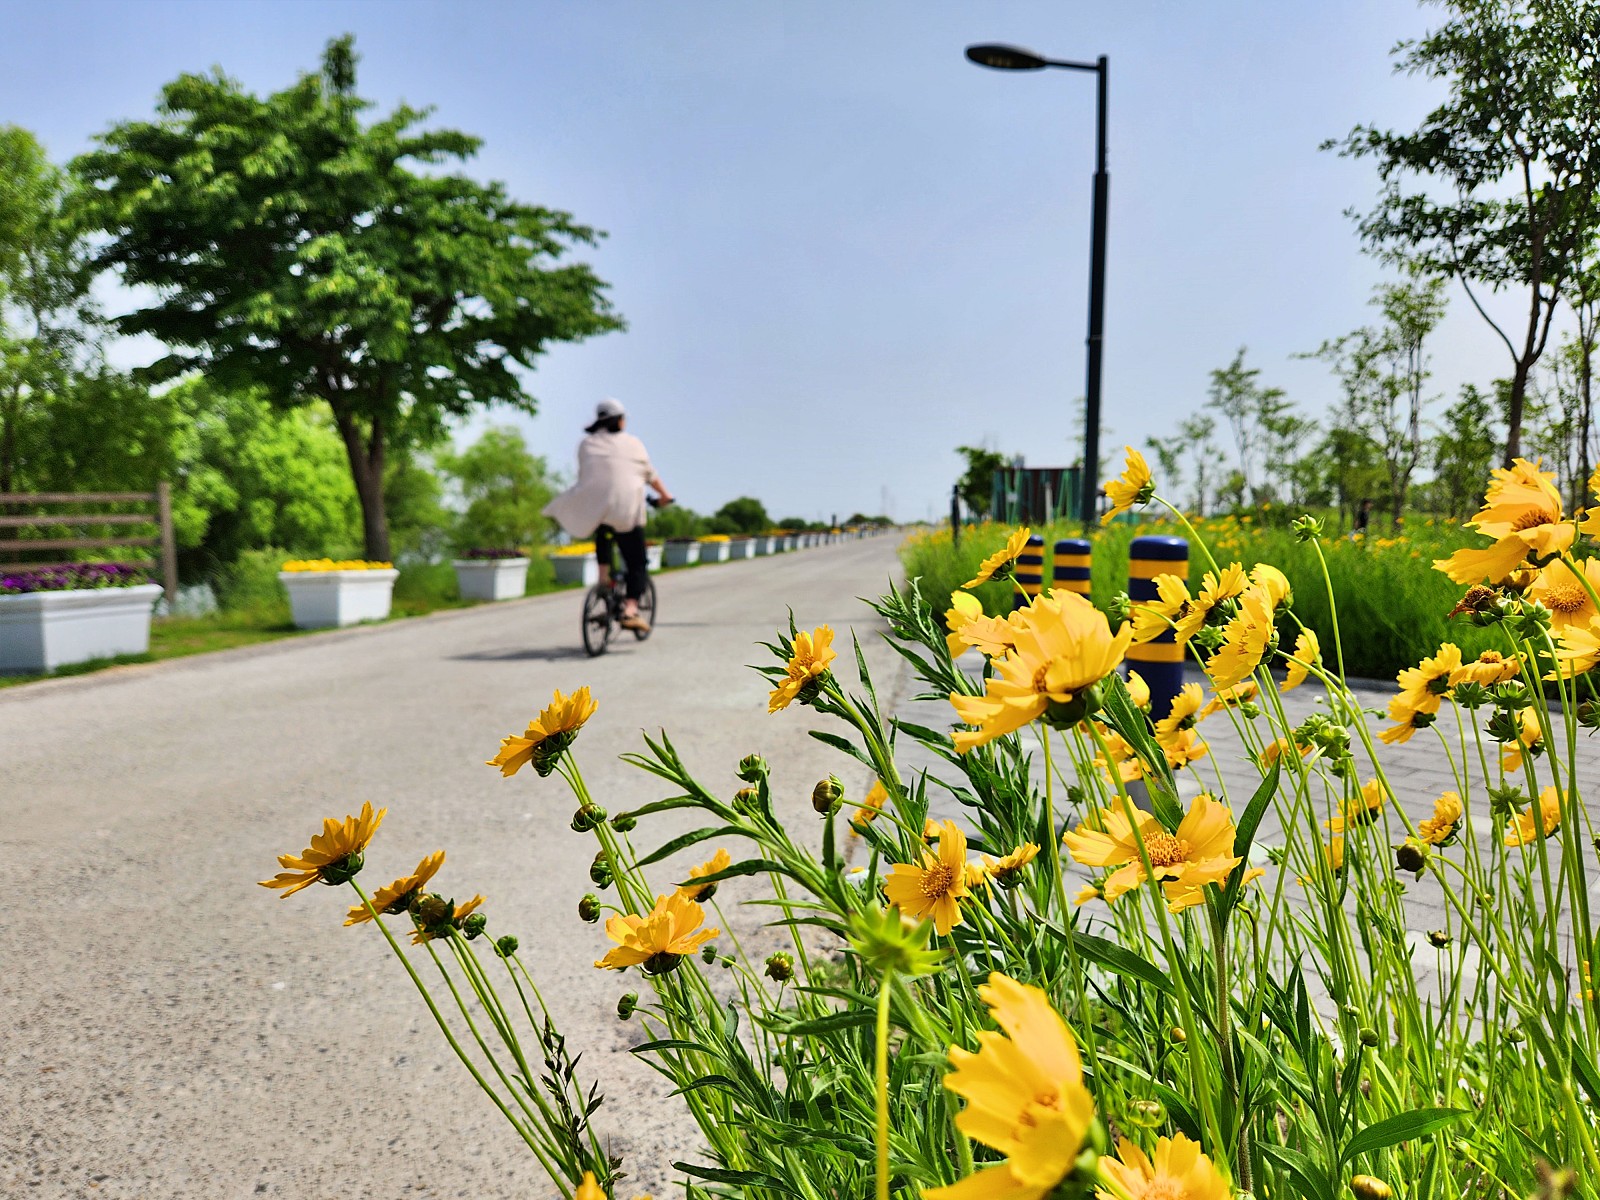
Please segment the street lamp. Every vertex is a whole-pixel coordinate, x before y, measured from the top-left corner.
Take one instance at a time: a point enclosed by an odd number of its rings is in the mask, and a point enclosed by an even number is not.
[[[1088,316],[1085,442],[1083,469],[1081,515],[1086,523],[1091,522],[1098,505],[1098,474],[1102,363],[1107,210],[1109,179],[1106,167],[1106,125],[1108,58],[1102,54],[1094,63],[1048,59],[1026,48],[1003,44],[979,44],[966,47],[966,58],[980,66],[1009,71],[1031,71],[1053,68],[1093,72],[1097,77],[1096,150],[1091,236],[1090,290]]]

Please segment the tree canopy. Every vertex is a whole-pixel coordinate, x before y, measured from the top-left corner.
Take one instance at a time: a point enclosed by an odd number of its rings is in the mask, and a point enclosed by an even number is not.
[[[623,328],[593,270],[566,257],[601,236],[566,213],[513,201],[500,183],[483,183],[438,168],[473,156],[480,140],[456,131],[419,128],[429,113],[403,105],[377,121],[362,120],[371,103],[355,95],[356,57],[349,37],[330,42],[320,70],[263,99],[221,73],[183,75],[164,87],[156,120],[117,123],[73,167],[86,186],[82,219],[108,239],[94,261],[156,300],[116,320],[122,333],[152,335],[169,349],[148,371],[159,380],[199,369],[225,389],[259,388],[278,406],[327,403],[346,454],[361,507],[367,557],[391,557],[383,494],[386,451],[436,442],[448,420],[496,402],[532,413],[536,407],[520,376],[549,345]]]

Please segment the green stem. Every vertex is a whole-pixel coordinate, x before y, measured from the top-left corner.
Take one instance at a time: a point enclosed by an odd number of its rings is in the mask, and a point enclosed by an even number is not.
[[[877,1007],[875,1061],[876,1101],[876,1200],[889,1200],[889,1143],[888,1052],[890,1003],[892,991],[893,970],[886,970],[880,984]]]

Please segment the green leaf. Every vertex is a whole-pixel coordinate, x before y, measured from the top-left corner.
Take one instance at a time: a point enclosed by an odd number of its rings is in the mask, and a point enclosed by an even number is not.
[[[1060,942],[1073,944],[1082,956],[1116,973],[1148,985],[1169,996],[1174,994],[1174,986],[1169,976],[1158,967],[1116,943],[1090,934],[1074,931],[1070,933],[1049,922],[1043,922],[1045,929]]]
[[[798,1195],[794,1188],[775,1177],[761,1172],[733,1170],[706,1166],[699,1166],[676,1160],[672,1165],[675,1170],[691,1176],[716,1182],[769,1189],[789,1195]]]
[[[782,864],[771,860],[759,859],[751,859],[735,863],[715,873],[682,881],[678,886],[700,885],[714,884],[728,879],[759,874],[776,873],[793,877],[789,869]]]
[[[1282,1146],[1264,1142],[1258,1145],[1262,1155],[1275,1162],[1286,1170],[1297,1187],[1300,1196],[1314,1200],[1334,1200],[1333,1196],[1307,1156]]]
[[[872,1025],[875,1019],[875,1014],[872,1008],[843,1010],[807,1020],[789,1021],[786,1013],[776,1013],[761,1022],[765,1027],[779,1034],[800,1037],[819,1036]]]
[[[1280,764],[1274,763],[1253,794],[1237,825],[1233,853],[1242,860],[1230,874],[1222,901],[1222,912],[1226,915],[1232,911],[1242,886],[1244,874],[1249,868],[1248,858],[1254,836],[1277,791],[1281,770]]]
[[[745,830],[735,826],[722,826],[705,828],[690,832],[673,839],[650,854],[637,860],[633,866],[640,868],[656,863],[688,847],[703,841],[722,836],[747,837]]]
[[[1351,1161],[1361,1155],[1405,1141],[1427,1136],[1446,1128],[1468,1114],[1467,1110],[1448,1108],[1425,1108],[1402,1113],[1370,1125],[1352,1138],[1346,1145],[1340,1159],[1341,1163]]]

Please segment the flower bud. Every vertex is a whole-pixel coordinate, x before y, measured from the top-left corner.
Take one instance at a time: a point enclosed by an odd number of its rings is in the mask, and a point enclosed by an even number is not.
[[[610,867],[606,860],[604,851],[596,854],[589,871],[590,880],[599,888],[607,888],[612,882],[612,875]]]
[[[815,785],[812,796],[812,804],[815,811],[824,816],[830,816],[837,810],[843,798],[844,792],[842,782],[835,776],[831,775]]]
[[[1362,1027],[1358,1032],[1358,1039],[1363,1047],[1372,1048],[1378,1046],[1380,1042],[1380,1037],[1377,1031],[1370,1027]]]
[[[779,951],[766,959],[765,975],[777,982],[782,983],[792,979],[794,972],[794,961],[791,955]]]
[[[1430,944],[1437,949],[1445,949],[1452,943],[1453,938],[1446,930],[1431,930],[1427,935]]]
[[[764,757],[757,753],[752,753],[741,759],[737,771],[738,778],[748,783],[754,784],[767,775],[769,770],[768,765]]]
[[[1173,1026],[1169,1032],[1169,1036],[1173,1042],[1181,1044],[1186,1043],[1187,1039],[1187,1032],[1180,1026]]]
[[[605,820],[607,815],[604,809],[596,805],[590,804],[584,804],[575,813],[570,824],[572,831],[581,833],[592,830]]]
[[[1290,523],[1297,542],[1306,542],[1316,540],[1322,536],[1324,529],[1323,520],[1307,514]]]
[[[462,931],[468,941],[473,940],[482,935],[486,927],[487,919],[485,915],[480,913],[472,913],[462,922]]]
[[[702,960],[705,964],[710,965],[716,961],[717,955],[717,950],[714,944],[708,944],[701,948],[701,956]]]
[[[733,797],[732,806],[736,812],[746,815],[755,815],[760,811],[759,792],[756,787],[745,787],[738,790]]]
[[[631,813],[619,813],[619,814],[611,819],[612,828],[618,832],[625,833],[630,832],[637,827],[637,818]]]
[[[1110,626],[1115,629],[1129,618],[1132,608],[1132,599],[1126,591],[1119,591],[1111,599],[1105,611]]]
[[[619,998],[616,1008],[617,1015],[620,1019],[625,1021],[629,1019],[637,1007],[639,999],[638,994],[634,992],[628,992]]]
[[[1412,872],[1420,879],[1425,872],[1430,857],[1428,845],[1409,837],[1404,843],[1395,849],[1397,869]]]
[[[1505,1040],[1512,1045],[1520,1045],[1525,1041],[1526,1036],[1523,1030],[1519,1027],[1512,1027],[1505,1032]]]
[[[1350,1185],[1352,1193],[1360,1200],[1389,1200],[1393,1192],[1386,1183],[1370,1175],[1361,1174],[1353,1177]]]
[[[578,907],[578,914],[581,920],[588,924],[597,922],[601,914],[601,904],[599,898],[593,893],[588,893],[581,898]]]
[[[497,952],[501,958],[508,958],[517,952],[519,941],[515,935],[508,934],[502,936],[494,943]]]
[[[426,893],[417,897],[410,906],[410,911],[418,925],[424,928],[436,926],[454,918],[454,906],[444,898],[434,893]]]
[[[1135,1100],[1130,1106],[1129,1122],[1142,1128],[1152,1129],[1162,1126],[1167,1118],[1167,1109],[1158,1099]]]

